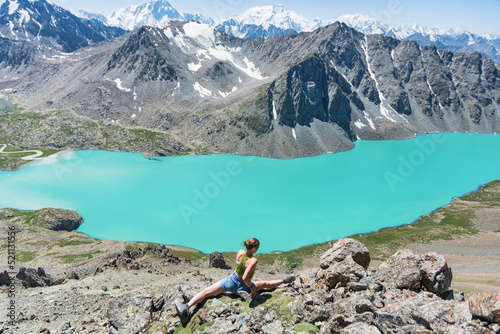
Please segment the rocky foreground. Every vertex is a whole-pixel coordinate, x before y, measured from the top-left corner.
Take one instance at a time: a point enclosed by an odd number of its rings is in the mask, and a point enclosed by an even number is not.
[[[399,251],[377,267],[370,267],[370,253],[364,245],[353,239],[341,239],[321,256],[319,267],[298,272],[294,283],[283,286],[273,291],[263,291],[254,299],[245,301],[230,293],[211,298],[191,310],[190,322],[182,325],[173,305],[176,300],[193,296],[196,292],[228,274],[230,270],[217,268],[190,270],[163,246],[133,252],[125,251],[96,269],[95,274],[55,282],[41,268],[37,270],[22,269],[17,276],[16,295],[18,317],[12,325],[8,320],[0,324],[0,333],[274,333],[318,332],[323,333],[500,333],[500,295],[487,292],[470,296],[467,301],[462,292],[451,289],[452,272],[443,256],[432,252],[420,255],[408,250]],[[149,253],[186,270],[175,275],[160,273],[153,269],[142,268],[137,259]],[[3,273],[1,279],[5,291],[9,289],[9,276]],[[212,266],[226,266],[218,255],[218,261],[212,261]]]

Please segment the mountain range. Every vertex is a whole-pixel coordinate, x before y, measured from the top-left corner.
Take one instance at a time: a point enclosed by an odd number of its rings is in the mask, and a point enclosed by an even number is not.
[[[220,30],[232,36],[244,39],[259,38],[266,38],[311,31],[338,21],[343,22],[361,32],[368,34],[378,34],[404,40],[415,40],[422,46],[435,45],[438,49],[451,51],[455,53],[468,52],[480,52],[500,64],[500,36],[484,36],[457,29],[448,30],[423,27],[416,24],[410,27],[390,27],[380,20],[357,14],[347,14],[332,20],[315,19],[309,20],[294,12],[285,9],[282,5],[254,7],[239,15],[223,20],[216,21],[201,14],[180,13],[167,0],[156,0],[115,10],[110,16],[79,11],[75,12],[68,11],[46,0],[6,0],[0,8],[0,37],[33,41],[64,51],[74,51],[81,47],[97,42],[116,37],[127,31],[144,26],[154,26],[172,20],[184,21],[193,20],[215,26]]]
[[[140,5],[134,5],[117,10],[107,17],[100,16],[100,21],[104,24],[119,27],[126,30],[131,30],[144,25],[155,25],[170,20],[187,20],[191,19],[213,25],[229,35],[245,39],[275,37],[290,34],[297,34],[301,32],[309,32],[321,27],[340,21],[366,34],[379,34],[396,38],[402,40],[413,40],[424,46],[435,45],[438,49],[456,52],[480,52],[500,64],[500,36],[484,36],[457,29],[448,30],[423,27],[416,24],[409,27],[391,27],[382,21],[368,16],[356,14],[347,14],[334,19],[321,19],[309,20],[294,12],[286,9],[281,5],[256,7],[236,16],[215,22],[211,19],[199,14],[183,14],[178,12],[166,0],[157,0]],[[83,14],[83,18],[96,18],[94,14]]]
[[[209,152],[233,153],[287,158],[343,151],[352,148],[355,140],[400,139],[431,132],[498,132],[500,128],[500,66],[479,53],[454,53],[431,46],[422,46],[417,43],[374,34],[366,35],[342,23],[338,22],[306,32],[266,38],[246,39],[231,36],[209,24],[192,21],[169,20],[157,25],[140,27],[114,38],[69,52],[39,44],[37,40],[0,38],[0,97],[22,105],[29,111],[69,110],[103,127],[146,129],[166,133],[186,147],[204,147]],[[23,131],[22,140],[26,143],[50,146],[57,140],[57,147],[86,148],[99,148],[90,135],[88,140],[81,140],[87,128],[74,128],[67,118],[47,117],[46,127],[66,128],[67,138],[50,138],[32,129]],[[11,6],[14,0],[1,7],[15,16],[28,5],[20,1],[14,11]],[[293,29],[297,27],[283,25],[279,29]],[[63,16],[74,17],[64,12],[58,12]]]

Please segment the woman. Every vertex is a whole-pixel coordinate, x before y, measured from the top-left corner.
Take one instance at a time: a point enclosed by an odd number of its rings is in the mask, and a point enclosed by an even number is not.
[[[287,276],[283,279],[270,281],[251,281],[258,261],[253,255],[258,251],[260,244],[259,240],[255,238],[250,238],[242,244],[246,247],[246,251],[242,249],[238,252],[236,259],[236,266],[235,271],[229,276],[207,288],[199,292],[187,303],[176,301],[175,304],[179,316],[185,314],[189,308],[201,302],[206,298],[220,294],[226,291],[237,293],[245,299],[249,296],[253,299],[257,292],[265,288],[275,288],[284,283],[292,283],[296,277],[292,275]]]

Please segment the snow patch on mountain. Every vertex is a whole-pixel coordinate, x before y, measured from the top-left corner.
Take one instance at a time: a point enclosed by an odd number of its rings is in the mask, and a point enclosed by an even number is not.
[[[212,96],[212,92],[209,90],[205,88],[198,82],[196,82],[193,86],[194,89],[199,92],[200,97],[208,97]]]
[[[215,36],[213,27],[206,24],[201,24],[194,22],[190,22],[185,24],[183,28],[186,36],[193,39],[197,44],[202,46],[206,48],[212,48],[215,44]]]
[[[19,7],[19,3],[16,1],[10,1],[9,3],[9,7],[8,14],[10,15],[14,14]]]
[[[264,79],[257,66],[243,54],[241,48],[224,46],[216,42],[216,31],[214,27],[207,24],[196,22],[187,22],[181,28],[168,25],[163,28],[166,36],[183,52],[188,55],[197,56],[197,61],[188,63],[188,68],[193,72],[197,71],[202,67],[205,62],[216,60],[226,61],[230,63],[235,67],[252,78],[261,80]]]

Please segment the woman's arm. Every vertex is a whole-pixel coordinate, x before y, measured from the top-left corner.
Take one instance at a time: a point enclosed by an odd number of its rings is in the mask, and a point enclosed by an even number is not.
[[[244,282],[251,290],[252,291],[251,296],[254,297],[256,293],[256,289],[254,284],[251,281],[251,275],[254,271],[256,267],[258,260],[255,258],[251,258],[250,264],[246,267],[245,272],[242,278]]]

